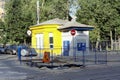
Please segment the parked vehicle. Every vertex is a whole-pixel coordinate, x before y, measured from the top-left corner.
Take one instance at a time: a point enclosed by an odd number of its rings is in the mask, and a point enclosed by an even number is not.
[[[21,55],[25,57],[30,56],[37,56],[37,53],[34,48],[25,48],[21,49]]]
[[[19,46],[14,45],[10,45],[6,47],[5,48],[5,53],[8,54],[13,54],[11,55],[15,54],[13,55],[17,54],[17,47]]]
[[[5,48],[4,47],[0,47],[0,54],[4,54],[5,52]]]

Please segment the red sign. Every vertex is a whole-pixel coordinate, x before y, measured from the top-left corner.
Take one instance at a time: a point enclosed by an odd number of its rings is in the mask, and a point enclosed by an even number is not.
[[[71,35],[74,36],[76,34],[76,30],[72,29],[71,31]]]

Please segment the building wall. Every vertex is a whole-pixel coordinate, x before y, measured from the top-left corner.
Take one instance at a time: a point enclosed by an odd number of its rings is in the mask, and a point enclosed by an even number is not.
[[[61,41],[62,43],[61,39],[60,35],[61,37],[61,32],[57,30],[58,25],[42,25],[40,26],[31,27],[30,29],[32,32],[32,47],[37,49],[37,52],[40,53],[44,53],[46,51],[51,52],[51,49],[53,53],[55,55],[60,55],[61,53],[61,46],[62,48]],[[54,44],[53,50],[52,48],[50,49],[49,34],[52,33],[53,35],[53,46]],[[43,42],[38,45],[39,42],[37,43],[38,38],[37,40],[38,37],[43,39],[42,40],[41,42]],[[43,37],[41,35],[42,33]],[[43,44],[42,45],[42,46],[39,45]]]
[[[77,43],[86,43],[86,54],[90,53],[89,52],[88,48],[89,50],[88,46],[89,48],[89,31],[82,31],[84,32],[80,31],[77,31],[76,35],[74,36],[71,35],[70,32],[63,32],[62,35],[62,44],[63,50],[62,48],[62,53],[64,56],[64,41],[69,41],[69,46],[70,48],[67,54],[69,54],[69,56],[74,56],[74,54],[78,55],[82,55],[82,51],[78,51],[77,48]]]
[[[71,35],[70,32],[66,31],[68,32],[62,32],[57,29],[60,26],[56,24],[52,24],[50,25],[42,25],[30,27],[30,29],[32,32],[32,47],[36,49],[38,53],[39,53],[43,54],[45,51],[53,53],[53,55],[62,55],[73,56],[77,55],[75,56],[83,55],[83,51],[78,51],[77,48],[77,44],[80,43],[85,43],[86,45],[86,47],[85,54],[89,54],[89,31],[77,31],[76,35],[74,36]],[[50,43],[49,38],[51,33],[52,33],[53,39],[53,43],[54,47],[52,48],[50,48]],[[66,51],[66,42],[68,45],[69,46]]]

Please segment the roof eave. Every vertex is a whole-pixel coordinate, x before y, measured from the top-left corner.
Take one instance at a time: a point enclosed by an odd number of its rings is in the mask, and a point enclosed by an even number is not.
[[[63,31],[70,31],[68,30],[74,29],[78,31],[90,31],[94,29],[94,27],[67,27],[65,28],[58,28],[58,30]]]

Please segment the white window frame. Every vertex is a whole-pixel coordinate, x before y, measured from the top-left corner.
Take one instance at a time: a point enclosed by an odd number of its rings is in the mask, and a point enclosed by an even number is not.
[[[49,33],[49,45],[50,49],[53,49],[54,47],[54,40],[53,37],[54,39],[53,34],[54,33]],[[53,39],[51,44],[50,38],[52,38]],[[51,48],[51,46],[52,46],[52,47]]]
[[[36,48],[43,49],[45,47],[43,46],[44,44],[43,34],[36,34]]]

